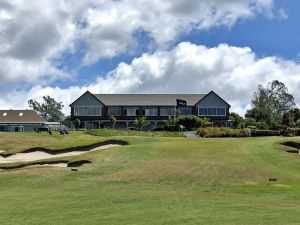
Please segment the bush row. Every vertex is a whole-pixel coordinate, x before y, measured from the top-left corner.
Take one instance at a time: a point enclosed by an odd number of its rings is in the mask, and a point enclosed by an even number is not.
[[[293,137],[294,136],[300,136],[300,129],[298,128],[292,128],[288,127],[284,129],[281,131],[281,132],[283,136]]]
[[[235,129],[220,127],[221,128],[215,127],[210,127],[206,128],[200,128],[195,132],[201,137],[248,137],[251,135],[250,130],[251,129]]]

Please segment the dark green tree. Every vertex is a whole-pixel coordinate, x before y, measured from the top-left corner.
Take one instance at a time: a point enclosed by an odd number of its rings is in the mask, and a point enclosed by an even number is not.
[[[75,128],[78,129],[80,127],[81,123],[82,122],[78,119],[77,118],[74,122]]]
[[[178,122],[178,124],[183,126],[184,127],[188,130],[192,130],[201,126],[201,122],[199,117],[194,115],[189,115],[191,116],[183,116],[179,117]]]
[[[58,102],[54,100],[56,99],[49,97],[51,96],[43,96],[43,102],[41,103],[37,102],[37,101],[32,99],[28,100],[28,104],[30,108],[36,111],[46,118],[49,122],[59,122],[63,120],[64,116],[64,115],[62,111],[63,106],[62,102]]]
[[[244,121],[243,117],[242,117],[238,114],[234,112],[231,112],[229,116],[229,117],[232,122],[232,126],[235,128],[241,128],[242,125]]]

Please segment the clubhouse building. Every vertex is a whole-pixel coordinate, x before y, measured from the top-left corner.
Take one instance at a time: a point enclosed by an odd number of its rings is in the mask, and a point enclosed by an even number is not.
[[[20,132],[33,131],[36,129],[43,128],[48,122],[47,120],[36,112],[32,110],[0,110],[0,133],[1,131],[10,132]]]
[[[178,108],[180,111],[181,115],[195,115],[201,117],[208,117],[212,123],[221,123],[226,124],[229,119],[229,112],[230,106],[227,102],[214,92],[212,91],[207,94],[93,94],[87,91],[71,104],[71,116],[72,120],[80,119],[81,123],[81,128],[92,129],[108,127],[112,126],[109,121],[110,116],[114,116],[117,120],[116,128],[130,128],[137,117],[145,116],[150,123],[150,125],[145,129],[152,129],[164,124],[164,121],[170,116],[175,116]]]

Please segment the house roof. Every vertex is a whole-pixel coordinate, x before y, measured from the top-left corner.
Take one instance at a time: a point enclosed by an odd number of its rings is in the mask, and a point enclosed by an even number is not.
[[[36,112],[32,110],[0,110],[0,123],[4,124],[9,123],[44,123],[48,121],[43,117]]]
[[[176,99],[184,100],[186,101],[188,106],[193,106],[203,98],[207,95],[205,94],[93,94],[97,99],[107,106],[148,106],[176,106],[177,102],[176,103]]]

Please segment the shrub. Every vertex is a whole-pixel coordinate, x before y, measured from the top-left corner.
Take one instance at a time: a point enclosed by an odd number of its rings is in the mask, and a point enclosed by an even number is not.
[[[201,122],[200,118],[194,115],[190,116],[180,116],[178,119],[178,124],[179,124],[185,127],[186,130],[192,130],[201,126]]]
[[[250,130],[248,129],[234,129],[222,127],[210,127],[208,128],[199,128],[196,133],[200,136],[203,137],[249,137],[250,135]]]
[[[192,116],[182,116],[178,118],[178,124],[179,124],[185,127],[186,130],[191,130],[201,126],[201,124],[200,120],[198,116],[194,116],[194,115]]]
[[[256,122],[256,127],[261,130],[269,130],[269,127],[267,123],[265,122]]]
[[[298,128],[294,128],[286,127],[288,128],[284,129],[281,131],[283,136],[293,137],[294,136],[300,136],[300,129]]]

